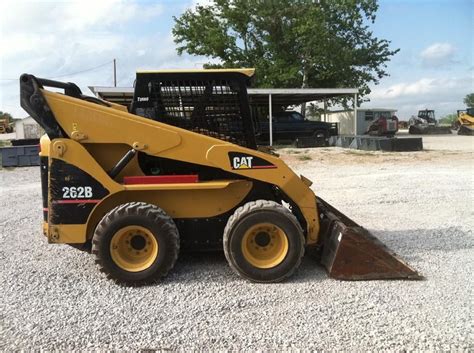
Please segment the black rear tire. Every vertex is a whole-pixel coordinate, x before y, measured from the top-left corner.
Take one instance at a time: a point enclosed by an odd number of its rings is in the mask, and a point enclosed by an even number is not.
[[[304,249],[305,241],[300,223],[290,211],[277,202],[263,200],[249,202],[237,209],[229,219],[224,232],[224,252],[227,260],[232,270],[244,278],[254,282],[280,282],[292,275],[299,266],[304,255]],[[268,257],[272,252],[276,255]],[[268,252],[263,251],[266,247]],[[246,249],[251,246],[250,251]],[[272,233],[273,229],[277,233]],[[266,244],[265,236],[268,240]]]
[[[324,130],[318,130],[314,132],[313,137],[318,143],[321,139],[324,139],[324,146],[327,147],[329,146],[329,132]],[[319,147],[319,142],[318,145]]]
[[[104,216],[96,228],[92,242],[92,252],[96,258],[96,262],[102,272],[106,273],[107,277],[119,283],[130,285],[142,284],[155,282],[167,275],[174,266],[178,257],[180,244],[178,231],[173,219],[157,206],[141,202],[132,202],[117,206]]]

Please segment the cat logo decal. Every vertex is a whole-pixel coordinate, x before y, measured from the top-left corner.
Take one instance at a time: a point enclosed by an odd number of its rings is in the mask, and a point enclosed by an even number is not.
[[[234,152],[229,152],[229,157],[231,168],[234,170],[238,170],[261,169],[266,169],[277,168],[276,166],[269,162],[259,157],[249,155],[249,154]]]

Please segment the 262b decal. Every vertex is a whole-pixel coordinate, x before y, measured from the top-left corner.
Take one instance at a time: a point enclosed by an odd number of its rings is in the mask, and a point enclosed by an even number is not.
[[[80,199],[84,198],[85,199],[92,198],[93,194],[91,186],[80,186],[76,187],[72,186],[74,187],[63,187],[62,190],[63,193],[62,198],[65,199]]]

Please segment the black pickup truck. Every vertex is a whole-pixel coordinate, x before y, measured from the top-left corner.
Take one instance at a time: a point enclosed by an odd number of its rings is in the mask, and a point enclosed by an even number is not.
[[[294,141],[298,138],[314,137],[316,139],[320,139],[324,138],[327,142],[330,136],[334,136],[338,134],[338,130],[337,123],[332,123],[317,121],[306,120],[299,112],[293,111],[273,112],[272,124],[273,136],[273,141]],[[258,143],[269,143],[269,123],[268,118],[257,120],[256,134]]]

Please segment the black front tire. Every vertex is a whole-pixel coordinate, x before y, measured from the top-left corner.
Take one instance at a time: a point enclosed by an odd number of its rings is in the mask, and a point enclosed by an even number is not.
[[[305,240],[303,235],[303,231],[300,224],[294,215],[285,207],[273,201],[263,200],[249,202],[237,209],[229,219],[225,228],[223,242],[225,255],[228,262],[233,271],[242,277],[254,282],[280,282],[291,276],[299,266],[304,255]],[[275,226],[282,230],[286,237],[287,245],[287,251],[284,259],[275,266],[268,268],[261,268],[252,263],[246,255],[243,249],[244,240],[246,233],[254,226],[260,224],[270,224]]]

